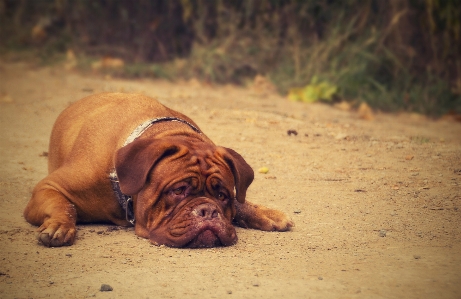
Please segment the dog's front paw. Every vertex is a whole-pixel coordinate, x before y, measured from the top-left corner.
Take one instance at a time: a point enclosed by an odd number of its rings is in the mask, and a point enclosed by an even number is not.
[[[237,214],[234,220],[239,226],[246,228],[250,228],[257,229],[265,231],[287,231],[294,226],[294,222],[287,217],[284,213],[277,210],[271,209],[261,206],[249,203],[245,203],[237,207]]]
[[[52,247],[69,246],[73,244],[75,239],[76,232],[75,223],[68,223],[60,221],[54,220],[50,218],[43,223],[39,228],[37,238],[42,244],[48,247]]]
[[[271,231],[287,231],[294,226],[294,222],[290,219],[283,213],[279,211],[275,210],[272,210],[268,209],[267,212],[263,212],[263,219],[262,230]]]

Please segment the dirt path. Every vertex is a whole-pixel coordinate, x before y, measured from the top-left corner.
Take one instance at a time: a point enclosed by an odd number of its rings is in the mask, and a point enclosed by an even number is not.
[[[127,81],[68,73],[58,68],[35,68],[19,63],[0,63],[0,298],[358,298],[461,298],[461,124],[447,121],[434,122],[411,116],[377,115],[373,121],[360,120],[354,113],[341,111],[327,106],[298,104],[260,91],[230,87],[212,87],[193,82],[178,84],[149,80]],[[239,242],[233,247],[197,250],[174,249],[150,245],[148,241],[136,237],[133,230],[104,225],[79,226],[77,243],[72,247],[45,248],[35,241],[35,228],[24,221],[22,213],[34,185],[46,175],[46,156],[49,134],[55,118],[69,103],[89,94],[102,91],[139,92],[156,97],[163,103],[192,117],[215,143],[238,150],[255,170],[265,166],[269,168],[268,174],[256,173],[256,178],[248,193],[249,200],[286,211],[297,225],[290,233],[268,233],[238,228]],[[101,284],[110,284],[112,292],[100,292]],[[287,130],[294,130],[297,134],[288,135]]]

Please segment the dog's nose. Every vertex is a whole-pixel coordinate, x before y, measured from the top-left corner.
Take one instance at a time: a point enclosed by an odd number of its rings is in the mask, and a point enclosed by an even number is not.
[[[196,216],[201,217],[208,220],[213,219],[218,217],[219,213],[216,207],[210,204],[206,203],[202,204],[201,204],[194,208],[193,212]]]

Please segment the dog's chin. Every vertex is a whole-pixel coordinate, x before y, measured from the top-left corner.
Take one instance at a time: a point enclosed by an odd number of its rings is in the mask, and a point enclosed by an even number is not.
[[[149,237],[152,244],[157,245],[164,245],[169,247],[182,248],[207,248],[234,245],[238,240],[235,228],[230,223],[228,224],[221,222],[206,221],[202,222],[195,222],[195,224],[187,227],[182,227],[178,229],[165,229],[164,227],[150,232]]]
[[[165,239],[156,237],[154,238],[151,237],[149,238],[152,244],[159,246],[164,245],[169,247],[180,248],[208,248],[226,246],[234,245],[237,241],[236,234],[235,237],[224,237],[220,238],[214,231],[210,229],[206,229],[199,233],[193,238],[171,238]]]
[[[190,242],[183,247],[190,248],[207,248],[223,246],[219,238],[213,231],[209,230],[205,230],[198,235]]]

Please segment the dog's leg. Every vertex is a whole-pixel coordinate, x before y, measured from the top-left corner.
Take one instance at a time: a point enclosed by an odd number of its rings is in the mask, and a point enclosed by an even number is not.
[[[75,239],[76,229],[77,212],[73,204],[55,187],[45,179],[37,185],[34,190],[31,198],[24,212],[24,218],[30,223],[39,226],[37,239],[46,246],[50,247],[65,246],[72,245]]]
[[[283,213],[277,210],[271,209],[245,201],[246,202],[242,204],[236,201],[236,215],[234,218],[234,222],[238,225],[242,227],[247,228],[257,229],[265,231],[286,231],[293,227],[294,223]]]

